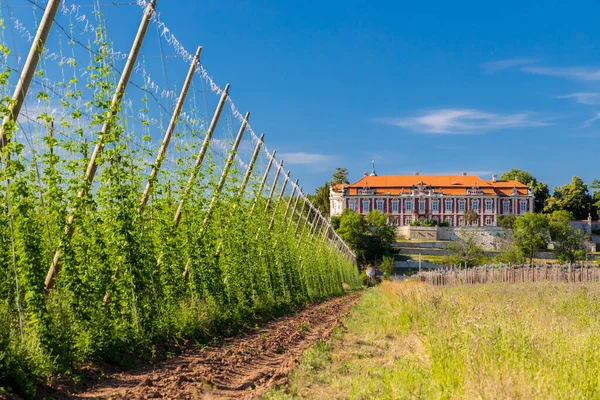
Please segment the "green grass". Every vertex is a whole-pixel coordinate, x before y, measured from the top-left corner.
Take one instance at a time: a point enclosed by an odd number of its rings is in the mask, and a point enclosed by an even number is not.
[[[306,398],[313,399],[345,398],[354,399],[395,399],[418,398],[449,399],[498,398],[533,399],[600,399],[600,283],[578,285],[543,283],[516,285],[501,284],[454,287],[433,287],[414,282],[401,283],[387,283],[367,291],[346,322],[347,332],[335,334],[329,344],[319,343],[309,351],[300,365],[291,375],[288,387],[271,391],[265,398],[270,399]]]

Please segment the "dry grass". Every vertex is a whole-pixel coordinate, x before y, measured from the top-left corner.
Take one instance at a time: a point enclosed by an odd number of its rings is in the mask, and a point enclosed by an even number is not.
[[[434,287],[415,282],[387,283],[369,290],[346,321],[347,331],[337,333],[331,341],[321,343],[308,352],[301,364],[290,378],[289,386],[270,393],[268,399],[294,398],[325,399],[343,398],[360,399],[452,398],[479,399],[600,399],[600,282],[578,285],[553,283],[476,285],[457,287]]]

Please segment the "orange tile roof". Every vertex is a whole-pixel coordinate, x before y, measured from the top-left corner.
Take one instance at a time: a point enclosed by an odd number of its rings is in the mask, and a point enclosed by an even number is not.
[[[528,186],[515,180],[498,181],[484,180],[476,176],[463,175],[451,176],[419,175],[411,175],[407,176],[365,176],[353,184],[343,186],[349,190],[349,194],[357,194],[358,189],[368,187],[376,190],[378,194],[388,194],[395,195],[403,193],[409,193],[411,188],[416,186],[423,185],[427,187],[431,187],[436,191],[440,191],[446,194],[455,194],[457,195],[466,194],[466,190],[477,186],[481,190],[483,194],[492,195],[510,195],[515,187],[519,195],[528,195]]]

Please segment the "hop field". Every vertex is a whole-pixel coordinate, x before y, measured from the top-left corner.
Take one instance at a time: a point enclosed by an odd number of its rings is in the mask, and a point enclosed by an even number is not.
[[[407,282],[403,283],[386,283],[367,292],[346,322],[347,331],[337,333],[332,341],[320,343],[309,351],[291,378],[288,390],[273,391],[267,398],[345,398],[362,399],[371,398],[394,399],[419,398],[448,399],[452,398],[591,399],[600,398],[600,354],[598,347],[600,320],[600,283],[579,284],[543,283],[474,285],[453,287],[434,287],[421,283]]]

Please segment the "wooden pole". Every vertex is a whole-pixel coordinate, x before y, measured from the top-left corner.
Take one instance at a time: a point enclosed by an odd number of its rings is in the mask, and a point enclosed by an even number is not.
[[[295,194],[298,187],[299,180],[297,179],[294,184],[292,191],[290,195],[286,209],[284,216],[284,220],[287,220],[287,216],[293,197]],[[298,195],[296,198],[294,207],[292,211],[292,215],[293,217],[298,200]]]
[[[254,150],[251,157],[250,163],[249,163],[239,191],[238,196],[242,196],[249,181],[251,175],[257,158],[261,147],[264,142],[264,132],[260,137],[257,142]]]
[[[97,161],[101,154],[105,145],[104,140],[106,136],[110,131],[120,107],[121,102],[135,64],[150,21],[154,11],[155,0],[152,0],[146,8],[135,38],[125,66],[112,99],[110,108],[100,133],[94,150],[88,164],[84,179],[84,186],[79,192],[77,198],[80,201],[86,197],[92,184],[94,178],[98,167]],[[55,252],[51,266],[48,271],[45,281],[45,286],[47,290],[51,290],[54,285],[55,278],[60,268],[60,262],[62,243],[60,243],[58,248]],[[65,231],[66,238],[71,238],[74,232],[75,226],[73,225],[78,209],[75,207],[68,216]]]
[[[11,122],[16,123],[35,72],[40,57],[44,50],[45,44],[60,4],[60,0],[49,0],[39,25],[26,60],[12,96],[12,101],[9,107],[8,114],[4,117],[2,125],[0,128],[0,151],[9,143],[10,139],[5,133],[6,126]],[[155,0],[151,4],[153,8]]]
[[[146,205],[151,191],[165,156],[180,114],[193,78],[194,73],[199,62],[202,46],[198,47],[189,69],[170,121],[154,164],[140,203],[138,211],[142,212]]]
[[[287,225],[286,232],[289,230],[289,227],[293,221],[294,216],[296,213],[297,207],[300,197],[302,188],[299,187],[298,190],[294,204],[294,206],[290,215],[290,224]],[[296,186],[298,183],[298,179],[296,182]]]
[[[273,195],[276,189],[277,182],[284,163],[284,160],[282,160],[277,169],[273,184],[270,191],[265,207],[265,212],[269,208],[272,198]]]
[[[184,205],[195,182],[199,170],[215,130],[223,108],[227,98],[230,85],[228,83],[223,91],[209,127],[189,178],[182,199],[181,199],[175,215],[173,224],[175,229],[177,228],[181,219]]]
[[[295,234],[297,234],[301,220],[304,217],[304,219],[307,220],[307,217],[305,217],[303,216],[303,212],[306,205],[306,197],[303,197],[303,205],[299,214],[295,229]]]
[[[274,206],[272,216],[268,227],[269,231],[272,228],[277,211],[278,206],[281,201],[286,188],[289,177],[290,172],[289,169],[285,175],[285,178],[279,195],[277,201],[277,205]],[[289,206],[289,201],[288,204]]]
[[[228,157],[223,170],[219,181],[212,198],[208,209],[203,222],[203,226],[207,225],[209,218],[210,218],[222,191],[224,185],[228,174],[230,169],[234,162],[236,153],[243,136],[244,131],[245,131],[250,113],[247,112],[243,120],[234,143]]]
[[[250,215],[252,214],[257,203],[259,198],[262,197],[262,192],[263,192],[266,181],[267,178],[275,158],[276,154],[276,150],[275,149],[270,157],[270,158],[266,169],[256,194],[253,205],[252,206],[250,211]]]

